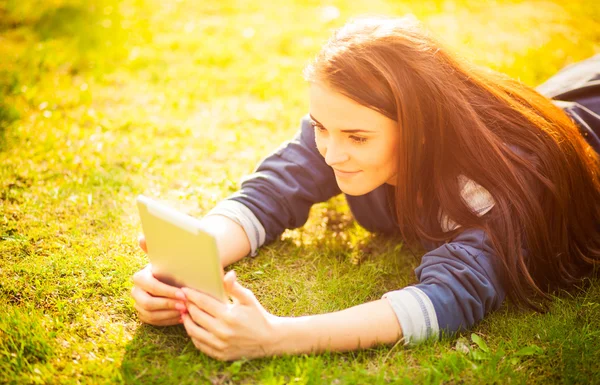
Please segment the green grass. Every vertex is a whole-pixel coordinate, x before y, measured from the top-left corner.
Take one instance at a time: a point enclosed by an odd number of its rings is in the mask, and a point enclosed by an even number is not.
[[[273,358],[227,363],[217,362],[197,352],[181,327],[157,328],[138,323],[129,294],[132,274],[148,262],[135,241],[141,230],[134,199],[141,192],[198,217],[238,187],[241,178],[252,171],[259,160],[293,134],[308,106],[307,88],[300,71],[338,25],[351,16],[365,13],[414,14],[460,54],[536,85],[565,65],[600,52],[600,7],[592,2],[530,1],[332,1],[340,16],[328,21],[319,2],[164,1],[0,0],[0,343],[0,383],[263,383],[267,384],[542,383],[600,383],[600,318],[600,282],[592,281],[586,291],[556,297],[547,315],[521,311],[507,306],[461,336],[409,349],[397,346],[340,354]],[[286,232],[280,241],[234,266],[241,281],[251,289],[271,313],[288,316],[328,312],[359,304],[415,281],[412,270],[420,263],[395,240],[368,234],[352,221],[342,198],[314,207],[304,229]]]

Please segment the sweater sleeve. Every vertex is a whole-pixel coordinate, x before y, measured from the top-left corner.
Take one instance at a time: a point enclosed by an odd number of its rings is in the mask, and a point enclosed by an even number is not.
[[[384,295],[394,310],[403,331],[405,343],[410,344],[418,343],[431,337],[437,338],[443,333],[451,333],[470,328],[490,312],[499,308],[505,297],[505,291],[501,284],[499,275],[493,264],[494,253],[489,240],[483,230],[467,229],[451,241],[425,254],[420,265],[415,271],[420,283]]]
[[[251,244],[251,254],[255,255],[257,248],[276,239],[287,229],[300,227],[306,223],[311,206],[316,203],[326,201],[341,192],[338,186],[332,169],[327,165],[317,149],[313,129],[309,122],[309,117],[305,116],[301,121],[301,128],[297,135],[259,163],[256,171],[243,180],[240,190],[219,203],[207,215],[225,215],[240,224],[246,232]]]

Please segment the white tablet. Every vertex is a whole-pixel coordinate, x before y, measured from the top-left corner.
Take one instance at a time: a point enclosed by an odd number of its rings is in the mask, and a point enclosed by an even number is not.
[[[153,275],[161,281],[176,287],[190,287],[208,294],[224,302],[228,301],[223,286],[223,274],[215,238],[204,230],[199,220],[142,195],[138,195],[137,201],[147,248],[147,253],[151,263]]]

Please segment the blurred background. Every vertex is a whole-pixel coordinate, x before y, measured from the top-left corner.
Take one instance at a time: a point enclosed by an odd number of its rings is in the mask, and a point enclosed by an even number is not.
[[[147,184],[158,194],[167,192],[152,183],[158,171],[151,163],[158,151],[162,160],[176,169],[181,183],[206,176],[212,182],[203,184],[205,196],[220,195],[223,187],[234,191],[236,182],[228,186],[221,180],[238,181],[266,153],[294,133],[300,117],[308,111],[307,88],[300,71],[335,29],[350,17],[365,14],[404,15],[410,13],[422,20],[443,43],[474,62],[505,72],[535,86],[563,66],[600,51],[600,7],[591,1],[472,1],[466,0],[392,1],[281,1],[269,3],[245,1],[71,0],[0,0],[0,148],[21,147],[21,156],[30,160],[37,159],[37,151],[27,154],[28,139],[63,158],[47,157],[48,168],[58,161],[68,168],[74,165],[93,166],[98,173],[120,164],[126,173],[144,170]],[[190,169],[184,165],[201,160],[204,167]],[[237,164],[226,164],[233,152]]]

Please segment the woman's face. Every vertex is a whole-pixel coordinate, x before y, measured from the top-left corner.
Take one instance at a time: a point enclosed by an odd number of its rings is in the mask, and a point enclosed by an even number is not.
[[[396,153],[398,134],[397,123],[376,111],[362,105],[322,84],[313,82],[310,86],[310,107],[311,123],[314,127],[317,148],[329,166],[333,167],[338,185],[343,193],[354,196],[363,195],[386,183],[394,185],[396,172]]]

